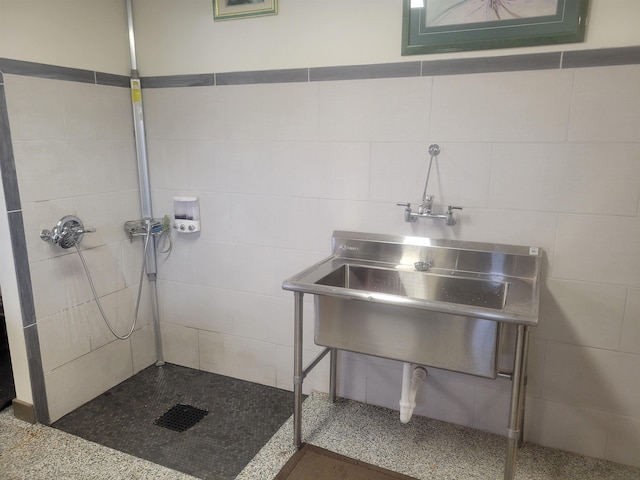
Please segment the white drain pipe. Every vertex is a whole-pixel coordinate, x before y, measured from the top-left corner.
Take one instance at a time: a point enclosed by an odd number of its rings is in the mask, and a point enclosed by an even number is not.
[[[411,418],[414,409],[416,405],[416,398],[417,392],[420,386],[427,378],[427,370],[420,366],[418,366],[412,369],[412,363],[403,363],[403,375],[401,397],[399,404],[400,404],[400,419],[402,423],[408,423]]]

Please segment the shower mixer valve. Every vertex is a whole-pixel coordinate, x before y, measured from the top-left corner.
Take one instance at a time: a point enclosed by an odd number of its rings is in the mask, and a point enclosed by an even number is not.
[[[45,241],[51,242],[52,244],[57,245],[65,249],[72,247],[79,243],[82,239],[84,234],[87,233],[95,232],[96,228],[85,228],[82,221],[77,217],[73,215],[67,215],[59,220],[59,221],[51,230],[43,229],[40,234],[40,238]]]

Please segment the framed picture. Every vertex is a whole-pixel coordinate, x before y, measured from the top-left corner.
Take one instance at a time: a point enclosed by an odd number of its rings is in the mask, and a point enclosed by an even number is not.
[[[277,14],[278,4],[278,0],[213,0],[214,21],[258,16],[271,15]]]
[[[580,42],[584,39],[589,0],[403,0],[402,55],[421,54],[529,46]]]

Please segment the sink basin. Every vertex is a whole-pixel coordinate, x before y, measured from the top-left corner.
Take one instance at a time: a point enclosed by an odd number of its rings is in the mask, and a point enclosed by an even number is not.
[[[315,344],[486,377],[496,378],[505,324],[536,326],[538,321],[539,281],[542,254],[541,249],[532,247],[336,231],[333,236],[333,254],[282,283],[283,289],[315,295]],[[418,262],[431,265],[427,271],[419,271],[413,266]]]
[[[507,288],[507,283],[499,281],[434,274],[415,271],[398,270],[352,265],[347,264],[340,267],[316,282],[316,284],[360,290],[370,292],[376,292],[422,300],[451,303],[496,309],[503,309],[505,301]]]

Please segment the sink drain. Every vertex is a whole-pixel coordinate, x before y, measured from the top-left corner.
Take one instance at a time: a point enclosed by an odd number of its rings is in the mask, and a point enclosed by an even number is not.
[[[176,404],[156,420],[153,422],[158,426],[178,432],[183,432],[192,427],[202,420],[208,413],[208,411],[188,405],[180,404]]]

